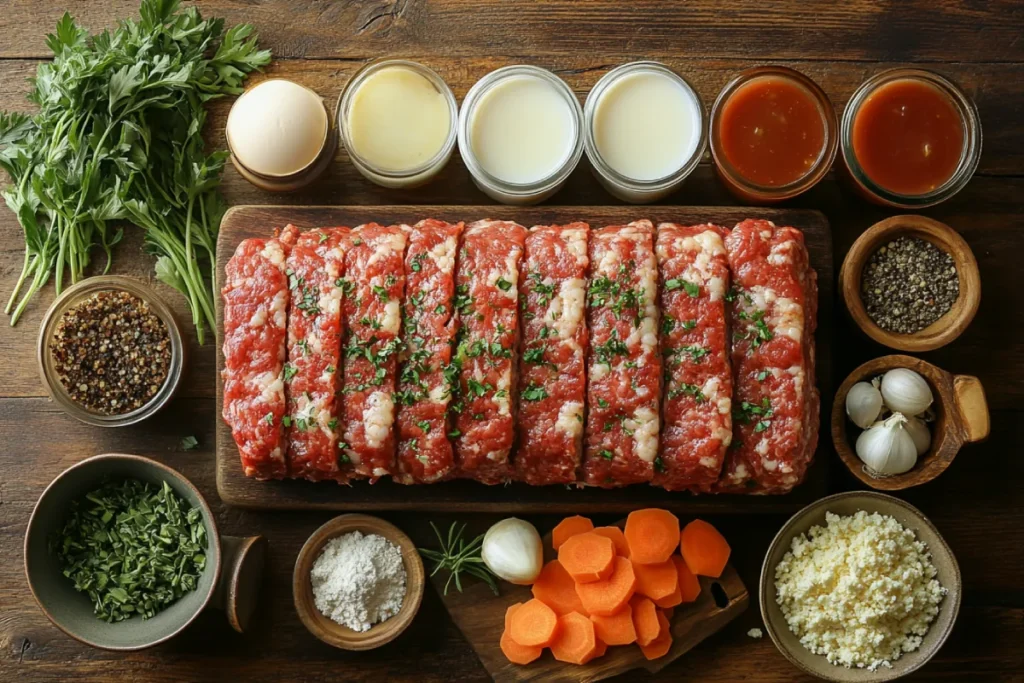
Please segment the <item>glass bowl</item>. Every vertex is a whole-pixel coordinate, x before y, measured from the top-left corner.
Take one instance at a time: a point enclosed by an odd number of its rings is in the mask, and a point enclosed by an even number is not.
[[[139,281],[131,278],[105,275],[86,279],[64,291],[53,303],[44,315],[37,343],[37,359],[41,378],[52,400],[71,416],[90,425],[105,427],[117,427],[135,424],[153,415],[166,405],[178,389],[185,365],[185,348],[180,328],[171,310],[150,287]],[[171,358],[167,376],[156,394],[143,406],[127,413],[115,415],[109,415],[88,409],[72,399],[59,379],[50,342],[64,313],[91,295],[104,291],[123,291],[133,295],[149,304],[150,308],[166,325],[171,346]]]

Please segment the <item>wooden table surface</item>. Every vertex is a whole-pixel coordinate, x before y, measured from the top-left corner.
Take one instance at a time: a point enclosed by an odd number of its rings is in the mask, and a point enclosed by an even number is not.
[[[782,1],[551,0],[513,3],[502,0],[203,0],[201,10],[233,22],[252,21],[276,58],[267,75],[291,78],[316,89],[333,105],[347,78],[368,59],[399,55],[424,62],[442,74],[460,99],[479,77],[501,65],[526,62],[555,70],[582,97],[605,71],[623,62],[655,58],[685,74],[709,105],[733,73],[756,64],[772,62],[797,68],[820,83],[840,111],[858,83],[885,67],[912,64],[937,70],[959,82],[978,105],[984,127],[985,147],[977,175],[957,197],[926,213],[957,228],[970,244],[981,266],[984,294],[979,315],[959,341],[923,357],[950,371],[978,375],[985,385],[994,424],[988,443],[967,448],[940,479],[904,495],[932,518],[958,556],[965,585],[958,624],[945,648],[916,678],[922,680],[1024,680],[1024,461],[1018,448],[1024,437],[1024,344],[1019,317],[1024,311],[1020,256],[1024,248],[1024,4],[1018,0]],[[142,425],[116,430],[88,427],[68,417],[46,399],[36,371],[33,349],[42,313],[53,296],[51,284],[14,329],[0,322],[0,598],[0,680],[287,681],[326,680],[486,680],[486,674],[430,590],[412,627],[391,645],[369,653],[343,653],[316,641],[301,625],[292,607],[290,572],[300,545],[330,513],[258,513],[226,507],[216,496],[213,459],[214,347],[192,345],[192,362],[179,397],[161,415]],[[125,656],[91,649],[65,636],[46,620],[29,594],[23,571],[22,540],[31,509],[45,485],[62,470],[85,457],[114,450],[155,457],[191,477],[213,506],[222,534],[264,534],[272,548],[256,626],[244,636],[233,633],[222,614],[210,611],[170,644]],[[0,8],[0,109],[26,109],[27,80],[47,54],[44,38],[68,5],[88,28],[102,29],[137,11],[136,0],[5,0]],[[341,151],[326,176],[302,193],[280,198],[259,192],[229,168],[223,186],[229,202],[310,204],[487,203],[457,157],[431,186],[413,191],[384,190],[362,180]],[[745,632],[762,623],[756,607],[661,674],[659,680],[802,680],[767,638],[752,640]],[[831,178],[791,204],[825,211],[834,229],[836,268],[853,240],[868,226],[893,212],[867,206]],[[713,518],[730,540],[743,578],[755,593],[763,553],[784,516]],[[861,337],[841,318],[833,345],[837,383],[856,364],[887,351]],[[12,213],[0,208],[0,287],[5,299],[20,271],[23,241]],[[727,205],[734,203],[705,163],[670,203]],[[585,161],[552,202],[575,205],[616,203],[591,176]],[[152,258],[142,253],[137,232],[132,230],[116,252],[114,272],[152,280]],[[423,514],[384,514],[422,543],[430,541]],[[215,106],[208,139],[220,146],[228,102]],[[181,452],[178,442],[187,434],[198,437],[200,450]],[[836,490],[855,487],[836,460]],[[184,301],[161,288],[183,315]],[[543,531],[553,519],[536,518]]]

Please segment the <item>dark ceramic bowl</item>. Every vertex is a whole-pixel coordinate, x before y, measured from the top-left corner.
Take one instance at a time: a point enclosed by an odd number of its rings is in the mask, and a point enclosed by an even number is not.
[[[264,539],[257,537],[243,539],[220,536],[211,510],[197,489],[181,474],[162,464],[144,457],[124,454],[104,454],[87,459],[67,469],[51,482],[37,502],[27,528],[24,547],[26,577],[33,595],[43,612],[58,628],[79,641],[103,649],[121,651],[139,650],[165,641],[184,630],[216,596],[236,630],[242,630],[252,612],[266,551]],[[63,527],[71,502],[98,487],[104,480],[132,478],[159,484],[165,480],[180,498],[201,511],[208,538],[207,563],[196,589],[146,621],[137,617],[109,624],[94,615],[92,604],[87,594],[76,591],[71,580],[63,575],[57,558],[49,550],[49,539]]]

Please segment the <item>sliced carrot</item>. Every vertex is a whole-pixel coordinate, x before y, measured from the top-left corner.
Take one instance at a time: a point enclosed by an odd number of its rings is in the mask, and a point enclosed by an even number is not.
[[[657,607],[664,609],[670,609],[680,605],[683,601],[681,592],[678,586],[672,594],[653,601]]]
[[[585,532],[571,537],[562,544],[558,551],[558,560],[577,583],[586,583],[608,578],[614,569],[614,560],[616,556],[613,542],[608,538],[592,532]]]
[[[633,562],[639,564],[650,564],[668,561],[677,546],[680,534],[678,518],[673,514],[662,509],[648,508],[631,512],[627,518],[624,534],[630,548],[630,557]]]
[[[531,647],[546,647],[557,637],[559,626],[558,615],[546,604],[535,598],[528,601],[517,608],[511,616],[508,632],[512,639],[520,645]]]
[[[611,539],[618,555],[626,558],[630,557],[629,545],[621,528],[617,526],[607,526],[603,527],[596,527],[593,532]]]
[[[644,596],[635,596],[631,603],[632,615],[636,637],[636,642],[642,646],[648,645],[658,637],[661,631],[661,626],[658,619],[658,611],[653,602]]]
[[[701,592],[701,586],[698,578],[689,568],[681,555],[672,555],[672,561],[676,567],[679,579],[679,588],[681,595],[681,602],[686,603],[695,601]]]
[[[646,659],[653,660],[661,657],[667,654],[670,649],[673,642],[670,625],[666,616],[660,610],[656,613],[660,628],[659,636],[645,646],[641,644],[641,649]]]
[[[593,655],[588,662],[598,658],[602,657],[606,654],[608,645],[602,641],[598,638],[597,646]]]
[[[529,664],[539,658],[543,652],[543,648],[539,647],[531,647],[521,645],[513,640],[508,631],[504,631],[500,639],[500,647],[503,653],[510,662],[514,664],[523,665]]]
[[[576,590],[588,615],[611,616],[622,608],[634,594],[636,582],[636,578],[630,560],[620,557],[615,557],[614,562],[615,567],[611,575],[606,579],[588,583],[576,583]]]
[[[592,522],[589,518],[578,516],[565,517],[552,531],[552,545],[556,552],[567,539],[577,534],[591,531],[595,528]]]
[[[576,590],[576,584],[573,579],[558,560],[551,560],[543,568],[539,576],[532,586],[532,592],[534,597],[548,605],[560,616],[574,611],[588,614]]]
[[[718,578],[727,564],[731,551],[730,547],[727,542],[714,526],[702,520],[696,519],[685,526],[680,535],[681,554],[689,568],[694,574]]]
[[[593,624],[589,618],[575,612],[559,617],[559,636],[550,644],[551,652],[556,660],[574,664],[584,664],[594,656],[598,648],[597,640]]]
[[[665,614],[667,619],[671,621],[674,615],[675,607],[671,607],[662,609]]]
[[[649,564],[638,564],[634,566],[637,580],[636,592],[645,596],[656,602],[673,594],[678,588],[678,573],[673,562],[669,560],[664,562]]]
[[[509,606],[506,611],[504,621],[504,628],[507,632],[510,628],[512,616],[517,609],[522,606],[523,603],[519,602],[521,603],[516,603]]]
[[[594,624],[597,636],[602,643],[609,645],[627,645],[636,641],[636,634],[632,616],[632,609],[628,603],[622,609],[610,616],[602,616],[594,615],[590,617]]]

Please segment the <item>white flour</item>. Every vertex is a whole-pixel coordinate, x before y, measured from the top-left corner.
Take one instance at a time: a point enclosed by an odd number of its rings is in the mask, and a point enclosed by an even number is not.
[[[380,535],[365,535],[357,530],[328,541],[312,568],[311,579],[316,606],[321,613],[336,622],[357,631],[366,631],[373,625],[394,616],[401,609],[406,591],[407,576],[399,548]]]

